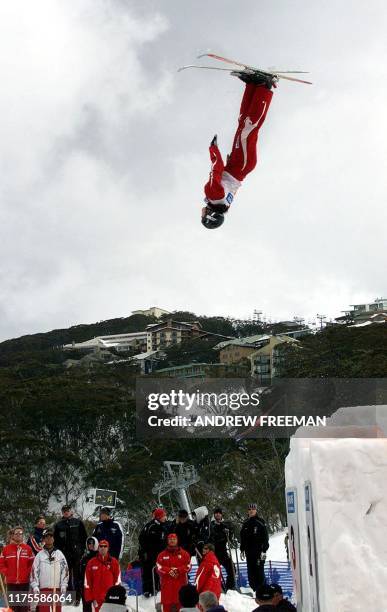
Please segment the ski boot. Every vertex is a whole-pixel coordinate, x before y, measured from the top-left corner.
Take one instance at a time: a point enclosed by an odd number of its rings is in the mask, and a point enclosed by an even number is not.
[[[277,87],[278,77],[275,75],[268,74],[257,71],[256,72],[244,70],[245,71],[232,71],[230,75],[238,77],[241,80],[246,83],[253,83],[257,85],[263,85],[270,89]]]

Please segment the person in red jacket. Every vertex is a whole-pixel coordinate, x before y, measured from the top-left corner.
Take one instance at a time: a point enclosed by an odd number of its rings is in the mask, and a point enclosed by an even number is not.
[[[180,610],[179,597],[179,589],[188,582],[188,575],[191,565],[191,559],[189,553],[183,549],[178,544],[178,539],[176,534],[172,533],[167,537],[168,547],[158,555],[156,563],[157,571],[161,579],[161,602],[163,612],[177,612]]]
[[[210,591],[214,593],[219,600],[222,591],[221,580],[221,568],[218,560],[215,554],[215,548],[213,544],[209,543],[204,545],[202,553],[202,560],[197,570],[195,581],[196,588],[199,594],[206,591]]]
[[[27,592],[29,589],[29,580],[31,569],[34,559],[34,555],[31,548],[23,542],[24,532],[23,527],[17,526],[11,532],[11,542],[4,547],[0,556],[0,571],[5,577],[7,581],[8,592]],[[29,606],[18,606],[16,609],[21,612],[26,612]]]
[[[205,197],[205,206],[202,210],[202,224],[209,229],[220,227],[224,221],[224,214],[228,211],[236,193],[245,177],[255,168],[257,161],[257,145],[258,133],[265,119],[273,94],[271,87],[275,86],[276,77],[252,74],[242,74],[237,72],[233,73],[246,83],[244,94],[242,99],[237,130],[235,134],[231,153],[228,157],[225,166],[217,144],[217,136],[215,135],[210,145],[211,170],[209,180],[204,187]]]
[[[108,589],[112,586],[121,584],[121,574],[118,560],[109,554],[109,543],[105,540],[100,540],[98,547],[98,555],[91,559],[86,566],[84,588],[84,597],[87,602],[92,602],[95,612],[98,612],[104,601]]]

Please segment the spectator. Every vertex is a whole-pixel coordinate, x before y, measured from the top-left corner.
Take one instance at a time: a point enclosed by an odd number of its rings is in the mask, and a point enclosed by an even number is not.
[[[10,538],[10,543],[5,546],[0,556],[0,571],[5,577],[7,581],[8,592],[25,592],[29,590],[29,580],[32,564],[34,560],[34,556],[30,547],[23,542],[24,531],[22,527],[18,526],[12,530]],[[29,606],[17,606],[18,612],[27,612]]]
[[[213,592],[219,600],[222,591],[221,580],[221,570],[219,562],[214,552],[215,548],[213,544],[209,543],[204,545],[202,555],[203,553],[202,560],[198,568],[195,579],[195,583],[199,594],[202,592],[209,591]]]
[[[283,598],[283,594],[281,586],[275,583],[268,585],[263,585],[256,591],[256,601],[260,606],[253,611],[255,612],[296,612],[296,608],[288,600]]]
[[[30,579],[30,587],[34,593],[49,594],[60,593],[64,594],[67,590],[69,576],[67,563],[65,557],[62,552],[54,547],[54,531],[47,527],[43,532],[42,543],[43,541],[43,548],[35,557],[32,567]],[[39,604],[38,608],[39,612],[50,612],[50,604],[44,605]],[[57,612],[61,612],[61,604],[58,602],[55,607]]]
[[[119,522],[112,520],[110,508],[104,507],[100,509],[100,521],[96,526],[92,534],[99,542],[102,540],[107,540],[109,544],[109,551],[110,555],[118,560],[121,556],[123,544],[123,533],[122,528]]]
[[[196,523],[197,527],[197,549],[201,555],[203,544],[209,542],[209,536],[210,522],[208,514],[208,510],[206,506],[197,507],[193,513],[192,511],[192,516]]]
[[[80,575],[81,593],[83,608],[83,612],[92,612],[91,602],[86,602],[84,595],[84,583],[86,567],[88,562],[98,554],[98,540],[94,537],[87,537],[86,544],[86,552],[83,556],[80,562]]]
[[[44,515],[39,515],[35,522],[34,533],[29,536],[27,543],[33,551],[34,556],[43,549],[42,536],[43,532],[46,527],[46,521]]]
[[[264,567],[266,556],[266,552],[269,547],[269,541],[267,528],[264,520],[257,515],[257,504],[253,503],[248,506],[248,517],[244,522],[242,526],[240,536],[241,540],[240,549],[242,557],[246,556],[249,584],[254,592],[265,583]]]
[[[165,549],[166,545],[166,538],[168,529],[167,516],[163,508],[156,508],[153,512],[153,517],[142,529],[139,535],[139,548],[138,553],[142,568],[142,577],[143,593],[146,598],[154,594],[153,583],[153,577],[152,573],[158,556],[161,551]],[[155,586],[157,592],[160,586],[159,576],[155,572]]]
[[[54,541],[55,547],[63,553],[66,559],[69,570],[69,589],[76,591],[76,600],[75,605],[79,605],[81,597],[80,562],[85,549],[87,534],[83,522],[79,519],[74,517],[72,507],[66,504],[62,508],[62,518],[54,525]]]
[[[219,604],[218,599],[215,594],[209,591],[205,591],[199,595],[199,609],[202,612],[227,612],[223,606]]]
[[[94,611],[98,612],[104,602],[106,594],[109,588],[113,586],[120,585],[121,574],[118,560],[109,554],[109,544],[107,540],[100,540],[98,547],[98,555],[88,561],[86,567],[84,587],[84,597],[86,601],[93,603]]]
[[[158,572],[161,578],[161,602],[163,612],[173,612],[175,608],[179,609],[179,598],[178,594],[181,586],[187,584],[188,580],[188,575],[191,565],[191,559],[189,553],[179,546],[176,534],[169,534],[167,539],[168,543],[167,548],[158,555],[156,564]]]
[[[105,597],[105,601],[101,608],[101,612],[126,612],[126,591],[124,587],[120,585],[109,587]]]
[[[183,509],[180,509],[175,520],[173,520],[169,527],[169,532],[177,535],[180,546],[190,554],[190,556],[194,555],[197,543],[198,530],[198,526],[196,522],[190,519],[187,510]]]
[[[199,595],[195,586],[191,584],[186,584],[181,587],[179,591],[179,602],[181,607],[179,612],[197,612],[198,610],[197,605],[199,601]]]
[[[219,507],[214,508],[214,517],[210,524],[209,542],[212,542],[215,546],[215,554],[219,562],[225,569],[227,574],[226,585],[226,589],[235,590],[235,571],[231,557],[231,541],[234,540],[234,534],[232,524],[223,520],[223,510]]]

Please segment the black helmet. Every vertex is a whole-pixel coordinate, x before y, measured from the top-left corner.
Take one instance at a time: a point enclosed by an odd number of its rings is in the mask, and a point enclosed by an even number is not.
[[[210,208],[207,205],[205,213],[202,217],[201,223],[208,229],[215,229],[219,227],[223,224],[224,220],[224,213],[215,211]]]

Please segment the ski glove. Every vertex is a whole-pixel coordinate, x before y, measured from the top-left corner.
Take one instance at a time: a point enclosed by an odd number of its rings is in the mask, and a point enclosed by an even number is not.
[[[244,551],[240,551],[240,556],[242,560],[245,560],[246,556],[245,557],[245,553]]]
[[[215,134],[210,144],[210,146],[217,146],[217,135]]]
[[[260,560],[263,562],[265,562],[266,558],[266,553],[262,552],[260,556]]]

